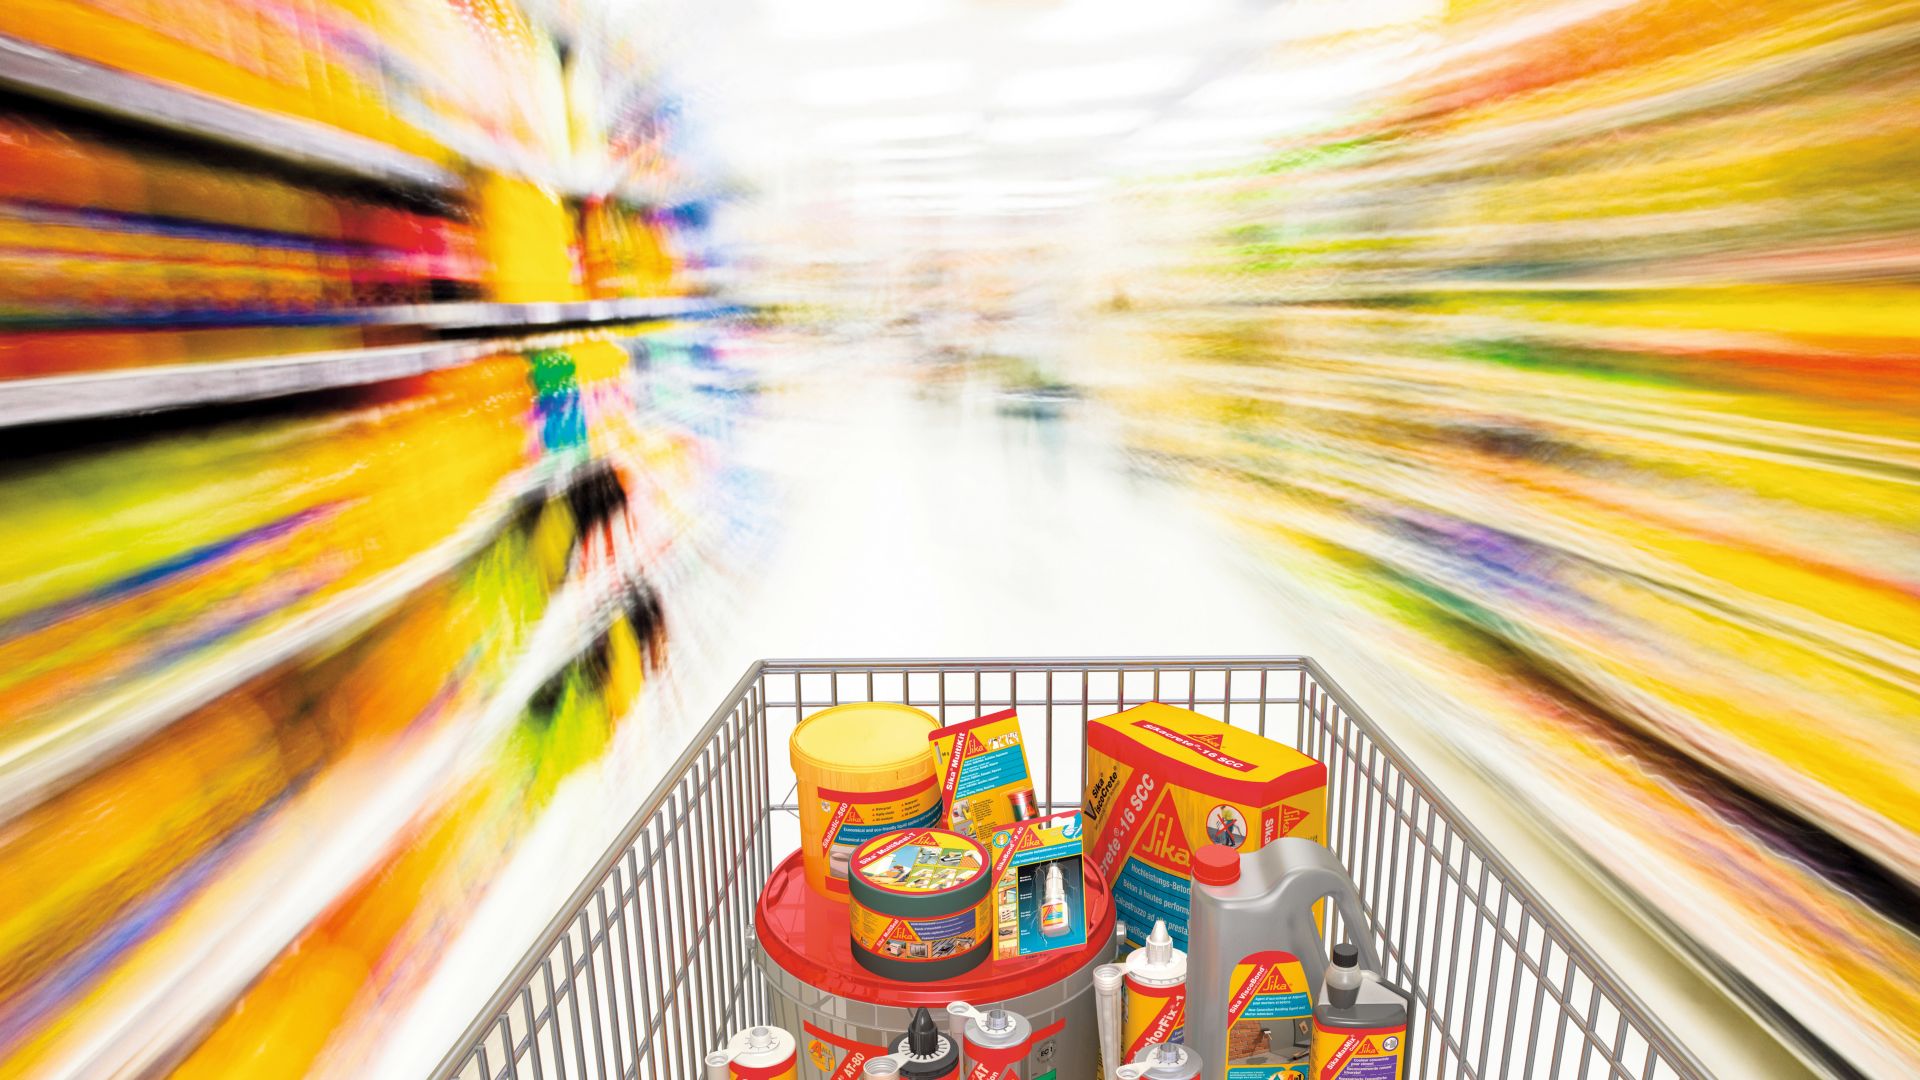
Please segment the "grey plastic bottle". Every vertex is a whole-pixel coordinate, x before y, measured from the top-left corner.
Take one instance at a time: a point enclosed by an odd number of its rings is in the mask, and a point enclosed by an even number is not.
[[[1343,1006],[1329,1002],[1317,1005],[1314,1015],[1314,1031],[1321,1050],[1315,1055],[1313,1075],[1324,1073],[1329,1050],[1337,1052],[1344,1036],[1354,1040],[1371,1039],[1372,1046],[1363,1043],[1360,1053],[1368,1055],[1368,1061],[1352,1063],[1353,1075],[1381,1076],[1387,1060],[1391,1060],[1391,1080],[1408,1080],[1408,1061],[1416,1061],[1411,1042],[1410,999],[1396,987],[1370,978],[1358,990],[1356,1002]],[[1348,1072],[1336,1064],[1335,1076]]]
[[[1202,1080],[1224,1080],[1229,1062],[1227,1017],[1230,977],[1242,960],[1264,952],[1287,952],[1298,959],[1305,977],[1295,992],[1304,994],[1310,1003],[1298,1020],[1263,1025],[1268,1046],[1257,1063],[1306,1062],[1311,1039],[1311,998],[1324,980],[1327,961],[1313,907],[1323,898],[1335,905],[1366,966],[1378,971],[1380,964],[1372,943],[1373,930],[1349,876],[1326,848],[1308,839],[1284,838],[1247,852],[1208,844],[1194,852],[1189,922],[1186,1044],[1198,1051],[1203,1067]],[[1243,1056],[1233,1064],[1251,1063]]]

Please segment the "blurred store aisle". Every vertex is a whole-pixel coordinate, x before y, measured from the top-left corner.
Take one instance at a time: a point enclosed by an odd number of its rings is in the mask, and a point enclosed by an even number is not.
[[[774,560],[765,568],[763,602],[747,607],[739,643],[745,655],[1019,655],[1058,652],[1123,654],[1180,649],[1195,653],[1273,650],[1303,634],[1286,612],[1261,602],[1231,546],[1211,533],[1208,518],[1150,479],[1127,475],[1103,423],[1082,404],[1070,404],[1055,418],[1008,414],[1024,405],[977,376],[942,379],[926,367],[898,366],[877,355],[792,384],[772,399],[752,457],[786,501]]]
[[[763,571],[741,592],[737,633],[716,647],[723,660],[701,679],[715,701],[750,659],[763,656],[891,656],[1307,653],[1318,658],[1717,1076],[1811,1077],[1756,1021],[1679,962],[1517,814],[1495,784],[1453,758],[1426,726],[1448,711],[1387,657],[1354,640],[1287,582],[1274,580],[1192,492],[1135,468],[1100,406],[1080,401],[1047,420],[1027,415],[986,376],[954,374],[886,343],[774,350],[759,429],[746,440],[745,455],[778,494],[777,532]]]

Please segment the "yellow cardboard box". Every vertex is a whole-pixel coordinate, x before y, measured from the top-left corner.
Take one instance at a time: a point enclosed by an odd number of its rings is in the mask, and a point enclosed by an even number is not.
[[[1249,851],[1286,835],[1323,841],[1327,817],[1326,768],[1295,749],[1191,711],[1159,703],[1150,703],[1089,723],[1085,805],[1089,842],[1086,855],[1111,885],[1130,944],[1141,945],[1156,919],[1164,919],[1178,949],[1186,949],[1192,850],[1210,841]]]

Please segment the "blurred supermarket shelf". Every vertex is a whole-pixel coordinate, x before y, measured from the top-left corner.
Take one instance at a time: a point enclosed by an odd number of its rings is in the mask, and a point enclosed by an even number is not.
[[[239,105],[189,89],[169,85],[0,35],[0,84],[21,93],[151,127],[216,142],[306,168],[380,182],[441,191],[457,190],[463,183],[458,175],[432,162],[378,142],[319,123]]]
[[[554,456],[507,479],[469,519],[440,543],[396,567],[252,639],[195,658],[148,678],[129,681],[115,692],[27,730],[13,732],[0,750],[0,823],[31,806],[55,786],[273,668],[355,628],[366,626],[424,587],[456,569],[486,548],[528,498],[564,492],[591,459],[583,452]]]
[[[252,360],[173,365],[0,382],[0,426],[58,422],[268,398],[402,378],[470,362],[490,353],[489,347],[470,343],[432,343],[419,345],[303,353]]]
[[[28,379],[0,381],[0,427],[59,422],[270,398],[402,378],[468,363],[491,354],[535,344],[525,339],[489,339],[311,352],[241,360],[170,365]],[[420,325],[449,330],[592,325],[715,317],[744,309],[704,299],[673,297],[538,304],[446,304],[370,309],[368,322]]]
[[[475,329],[501,327],[592,324],[659,319],[715,317],[740,310],[736,305],[705,297],[647,297],[566,302],[508,303],[481,302],[399,306],[369,309],[356,321],[367,323],[428,326],[443,329]]]
[[[126,313],[15,315],[0,320],[0,330],[97,329],[182,329],[293,326],[412,326],[448,330],[575,325],[671,318],[711,317],[739,310],[741,306],[706,297],[667,296],[533,303],[455,302],[283,311],[219,309],[174,310],[149,313]]]
[[[137,975],[119,981],[92,1004],[50,1049],[48,1076],[140,1075],[168,1064],[184,1033],[202,1031],[336,900],[340,883],[362,880],[396,850],[422,816],[430,813],[485,761],[494,743],[509,732],[536,692],[604,634],[618,613],[616,570],[608,569],[588,580],[576,579],[555,595],[512,671],[495,694],[398,749],[366,754],[328,770],[263,822],[204,893],[128,965]]]

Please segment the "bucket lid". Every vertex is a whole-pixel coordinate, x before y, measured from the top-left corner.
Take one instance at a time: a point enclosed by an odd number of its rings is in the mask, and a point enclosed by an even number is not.
[[[1022,996],[1055,987],[1105,961],[1113,952],[1114,909],[1105,883],[1091,862],[1085,868],[1084,901],[1089,935],[1084,945],[1022,957],[989,958],[967,973],[928,983],[907,983],[873,974],[854,960],[846,906],[816,892],[807,884],[802,853],[794,852],[774,870],[755,907],[755,938],[763,963],[778,971],[781,980],[800,980],[810,987],[809,998],[819,991],[869,1004],[942,1008],[955,999],[1017,1003]]]
[[[939,726],[933,717],[922,710],[907,705],[885,702],[859,702],[830,707],[804,719],[795,729],[790,740],[790,752],[797,768],[803,763],[818,768],[852,772],[880,772],[912,766],[924,761],[930,776],[933,770],[933,751],[927,735]]]
[[[900,916],[928,916],[949,914],[978,903],[988,892],[988,862],[985,848],[968,836],[942,829],[914,829],[884,833],[861,844],[852,856],[848,878],[849,892],[854,900],[870,910]]]

